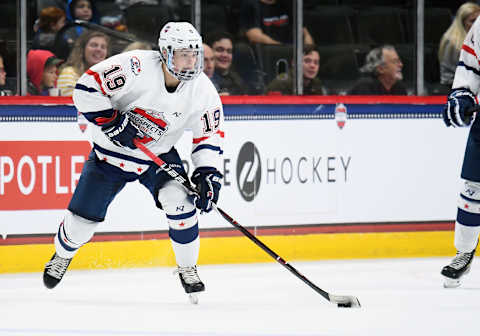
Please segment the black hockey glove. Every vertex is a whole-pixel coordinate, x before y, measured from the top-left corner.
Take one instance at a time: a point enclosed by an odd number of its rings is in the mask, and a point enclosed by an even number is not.
[[[105,124],[103,124],[101,128],[103,132],[115,145],[122,147],[127,147],[133,149],[137,148],[133,142],[133,139],[138,136],[138,137],[142,137],[140,132],[138,130],[130,121],[128,115],[120,113],[119,111],[115,111],[113,120]]]
[[[460,89],[455,89],[448,95],[446,104],[443,111],[443,119],[448,128],[449,126],[458,127],[465,127],[469,126],[474,118],[473,117],[475,111],[476,103],[476,99],[474,94],[468,89],[462,88],[458,88]]]
[[[199,167],[193,172],[191,180],[195,185],[198,192],[199,196],[195,198],[194,203],[197,208],[205,212],[210,212],[212,209],[212,202],[217,203],[219,196],[219,192],[221,188],[221,179],[224,176],[213,167]]]

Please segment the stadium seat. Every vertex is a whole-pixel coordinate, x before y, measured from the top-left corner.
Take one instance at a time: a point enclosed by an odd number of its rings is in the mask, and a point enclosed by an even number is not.
[[[309,31],[317,45],[348,44],[354,43],[354,36],[352,30],[351,20],[354,15],[354,11],[351,7],[339,6],[317,6],[312,10],[304,11],[304,25]]]
[[[125,9],[125,16],[128,29],[131,33],[144,40],[156,43],[158,38],[160,29],[169,21],[173,20],[173,15],[169,7],[157,5],[150,5],[138,3]]]
[[[356,55],[359,47],[356,45],[349,44],[345,45],[337,45],[318,47],[320,55],[320,68],[318,76],[322,79],[337,80],[353,80],[359,77],[359,66]]]
[[[440,81],[440,68],[438,56],[438,45],[424,45],[424,77],[425,81],[433,83]]]
[[[344,95],[350,88],[359,76],[360,76],[358,58],[357,54],[361,52],[366,53],[365,47],[357,45],[348,44],[346,45],[336,45],[319,47],[320,59],[320,67],[318,76],[322,81],[330,94]]]
[[[259,61],[260,68],[264,73],[264,79],[265,83],[268,83],[274,79],[277,75],[281,73],[286,72],[290,69],[293,56],[293,47],[290,45],[268,45],[258,44],[255,46],[256,50],[257,58]]]
[[[262,94],[264,91],[265,82],[264,81],[264,74],[258,63],[257,56],[256,58],[255,52],[250,44],[245,42],[235,42],[233,53],[232,67],[242,78],[248,86],[248,91],[252,94]]]
[[[406,42],[406,35],[401,16],[405,10],[393,7],[373,7],[359,11],[357,17],[357,28],[359,36],[359,42],[363,44],[379,45],[382,44],[392,44],[394,45]]]
[[[434,44],[438,45],[442,36],[449,27],[453,19],[452,13],[449,8],[438,8],[426,7],[424,10],[425,19],[424,30],[424,42],[427,44]],[[416,10],[412,9],[408,11],[406,20],[407,32],[407,42],[411,43],[415,43],[416,21]]]
[[[446,8],[425,8],[425,16],[424,35],[424,39],[425,43],[439,44],[442,36],[449,27],[452,21],[453,17],[450,9]]]
[[[2,14],[2,20],[0,20],[0,32],[2,39],[14,37],[15,39],[16,35],[16,29],[15,31],[16,23],[16,6],[15,2],[9,2],[7,3],[0,3],[0,11]]]
[[[206,1],[202,1],[201,18],[201,31],[202,35],[210,32],[219,31],[223,31],[228,32],[228,20],[226,7],[224,5],[212,3],[212,4]]]
[[[308,10],[312,9],[317,6],[318,6],[319,1],[317,0],[304,0],[303,2],[303,6],[304,10]],[[327,6],[335,6],[340,5],[340,1],[342,0],[322,0],[321,3],[322,5]]]
[[[383,6],[395,6],[397,7],[404,6],[406,2],[405,0],[380,0],[382,1],[376,0],[342,0],[339,2],[343,5],[351,6],[357,8],[363,8],[373,6],[377,6],[381,4]]]

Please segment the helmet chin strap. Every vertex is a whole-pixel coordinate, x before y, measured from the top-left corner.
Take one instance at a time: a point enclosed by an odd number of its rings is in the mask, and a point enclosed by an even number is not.
[[[166,86],[171,87],[175,87],[181,82],[180,79],[176,78],[169,70],[167,66],[164,64],[162,64],[162,69],[164,74],[165,82]]]

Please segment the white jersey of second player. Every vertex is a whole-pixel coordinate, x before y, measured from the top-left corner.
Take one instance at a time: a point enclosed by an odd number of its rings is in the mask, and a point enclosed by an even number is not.
[[[454,81],[451,89],[463,88],[467,88],[476,95],[478,95],[480,90],[480,20],[477,19],[467,34],[461,49],[459,61],[457,65]]]
[[[145,144],[154,153],[158,155],[169,151],[183,134],[185,129],[193,130],[192,161],[195,167],[208,166],[221,170],[223,164],[221,159],[223,136],[223,110],[220,98],[212,83],[203,72],[194,80],[181,82],[174,92],[169,92],[166,88],[159,51],[135,50],[113,56],[95,65],[85,72],[78,81],[73,94],[73,99],[76,107],[89,121],[94,122],[104,114],[109,113],[113,110],[128,114],[130,119],[145,136]],[[126,171],[142,173],[148,168],[149,158],[140,150],[120,147],[111,142],[98,126],[94,126],[93,133],[94,150],[99,158]]]

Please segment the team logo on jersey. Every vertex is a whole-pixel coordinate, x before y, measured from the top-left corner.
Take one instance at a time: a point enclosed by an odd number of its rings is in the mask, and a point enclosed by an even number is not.
[[[145,110],[137,107],[128,112],[129,118],[133,123],[142,133],[148,137],[152,138],[153,140],[158,141],[163,134],[168,130],[168,121],[164,116],[162,112],[151,110]]]
[[[340,103],[336,105],[335,110],[335,118],[337,125],[340,129],[343,129],[347,119],[347,109],[345,105],[341,103]]]
[[[130,60],[131,69],[134,74],[136,75],[140,74],[141,70],[141,66],[140,61],[136,56],[133,56]]]
[[[236,174],[238,187],[242,198],[249,202],[253,200],[258,193],[261,182],[261,162],[258,150],[252,142],[246,142],[240,150],[237,161]]]

